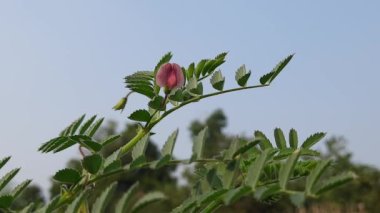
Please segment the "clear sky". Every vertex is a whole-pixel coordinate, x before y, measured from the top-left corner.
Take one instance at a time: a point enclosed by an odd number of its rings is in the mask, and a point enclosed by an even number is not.
[[[0,176],[13,167],[23,167],[16,181],[29,178],[47,188],[50,175],[62,168],[69,158],[78,157],[77,148],[58,154],[41,154],[36,151],[40,144],[57,135],[60,130],[83,113],[96,114],[125,123],[128,115],[133,110],[145,106],[146,99],[133,95],[124,114],[116,113],[110,109],[125,92],[123,77],[137,70],[152,69],[163,54],[171,50],[174,54],[173,61],[185,66],[202,58],[213,57],[220,52],[229,51],[228,61],[221,67],[226,79],[226,88],[235,87],[234,72],[242,63],[252,70],[251,83],[257,82],[258,77],[267,72],[280,60],[291,53],[296,53],[294,59],[270,88],[261,89],[215,97],[188,107],[169,117],[155,129],[153,140],[161,144],[172,131],[180,127],[180,136],[174,154],[180,158],[188,157],[191,149],[187,127],[193,119],[202,119],[218,108],[223,108],[229,119],[228,133],[251,135],[257,128],[270,135],[275,127],[280,127],[287,131],[292,127],[296,128],[303,139],[314,132],[325,131],[331,136],[345,136],[356,161],[380,166],[379,142],[380,101],[379,97],[380,25],[379,1],[225,1],[218,0],[202,1],[79,1],[75,0],[55,1],[34,1],[2,0],[0,4],[0,85],[0,157],[12,155],[11,163],[1,171]]]

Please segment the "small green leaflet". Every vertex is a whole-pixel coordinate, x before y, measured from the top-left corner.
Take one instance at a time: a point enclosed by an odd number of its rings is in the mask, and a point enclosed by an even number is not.
[[[148,97],[149,98],[153,98],[156,94],[153,87],[154,81],[154,72],[148,71],[138,71],[133,74],[126,77],[125,78],[126,87],[130,89],[132,91],[139,93]]]
[[[248,169],[248,173],[246,177],[245,182],[246,185],[251,187],[253,191],[256,189],[259,178],[263,170],[265,164],[268,159],[272,157],[274,153],[275,153],[273,149],[265,149],[255,160],[249,167]]]
[[[161,154],[162,156],[171,155],[172,155],[172,154],[175,144],[178,134],[179,130],[178,129],[172,133],[167,140],[162,149]]]
[[[319,187],[316,191],[315,194],[318,195],[344,184],[352,180],[357,178],[357,176],[355,173],[351,172],[347,172],[333,177],[327,178],[329,179],[321,183]]]
[[[78,213],[81,205],[84,200],[87,196],[88,192],[88,190],[86,190],[82,192],[68,205],[68,206],[65,211],[65,213]]]
[[[169,100],[178,102],[182,102],[183,100],[183,90],[181,89],[174,89],[174,91],[173,89],[169,95]]]
[[[161,96],[155,96],[148,104],[149,107],[153,109],[159,110],[160,111],[164,111],[166,108],[166,104],[164,102],[164,98]]]
[[[199,82],[198,84],[196,77],[195,79],[194,77],[189,80],[187,85],[186,86],[187,91],[191,94],[194,95],[202,95],[203,93],[203,87],[202,82]]]
[[[285,67],[287,65],[294,55],[293,53],[292,55],[290,55],[278,63],[274,69],[270,72],[264,75],[260,78],[260,82],[262,85],[269,84],[275,79],[278,75]]]
[[[172,56],[173,56],[171,52],[166,53],[163,57],[162,55],[162,57],[158,63],[155,67],[154,71],[155,75],[159,69],[163,64],[167,63],[171,60]]]
[[[101,193],[101,195],[97,198],[92,207],[92,213],[104,213],[107,206],[110,201],[115,190],[117,185],[117,182],[115,182],[113,183]]]
[[[286,188],[286,184],[287,184],[289,179],[292,175],[296,164],[300,154],[300,150],[296,149],[293,153],[287,160],[284,164],[282,164],[280,169],[279,176],[279,184],[281,188],[281,189],[285,190]]]
[[[312,195],[313,193],[313,189],[315,189],[316,184],[321,176],[331,163],[333,161],[329,160],[323,160],[318,163],[318,164],[312,171],[306,180],[306,184],[305,191],[307,195]]]
[[[18,169],[14,169],[9,172],[0,179],[0,191],[16,176],[20,169],[21,168],[16,168]]]
[[[83,168],[87,171],[92,174],[96,174],[100,169],[102,167],[103,159],[99,154],[94,154],[92,155],[86,156],[82,161]]]
[[[0,169],[9,161],[11,157],[9,156],[7,157],[6,157],[0,160]]]
[[[135,194],[136,191],[138,187],[139,183],[137,182],[131,186],[126,193],[123,194],[123,195],[117,203],[116,205],[115,212],[118,213],[123,213],[128,212],[128,209],[131,209],[130,202],[132,198],[132,195]]]
[[[199,78],[205,65],[208,60],[206,59],[202,59],[197,65],[195,68],[195,75],[196,79],[200,79]]]
[[[84,123],[80,129],[80,130],[79,134],[81,135],[85,134],[85,133],[87,130],[92,124],[95,120],[97,116],[95,115],[93,116]]]
[[[316,133],[312,135],[305,140],[301,146],[303,148],[308,149],[310,148],[317,143],[322,139],[325,137],[326,133],[320,132],[321,133]]]
[[[137,143],[134,147],[132,151],[132,158],[135,160],[139,157],[144,155],[146,149],[148,144],[149,134],[147,134],[138,142]]]
[[[10,195],[0,195],[0,209],[5,208],[9,208],[11,205],[13,201],[13,197]]]
[[[297,148],[298,146],[298,138],[297,131],[295,129],[291,129],[289,133],[289,143],[291,148]]]
[[[204,129],[200,131],[196,137],[195,136],[193,147],[193,154],[191,158],[191,160],[197,160],[202,158],[204,145],[206,139],[208,135],[208,129],[206,126]]]
[[[150,113],[148,111],[144,109],[139,109],[141,110],[134,111],[128,118],[132,120],[144,122],[148,122],[150,119]]]
[[[186,72],[187,81],[188,80],[190,80],[194,75],[195,68],[195,64],[193,63],[191,63],[188,68]]]
[[[237,69],[239,70],[237,70],[235,75],[235,79],[237,82],[239,86],[244,87],[245,87],[249,78],[251,74],[251,71],[249,71],[247,72],[245,65],[242,65],[242,66]]]
[[[80,181],[81,177],[80,173],[76,170],[68,168],[60,170],[54,175],[53,179],[59,182],[69,184],[75,184]]]
[[[222,91],[224,86],[225,79],[222,75],[221,71],[216,71],[211,78],[210,81],[214,89],[215,88],[217,90]]]
[[[285,149],[286,147],[286,143],[285,138],[283,132],[280,128],[276,128],[274,131],[274,135],[276,144],[279,149]]]
[[[18,197],[19,196],[21,192],[23,192],[26,187],[31,183],[31,180],[26,180],[24,181],[20,184],[15,187],[12,191],[11,194],[14,199]]]
[[[146,194],[140,199],[136,202],[132,209],[132,213],[134,213],[138,212],[145,207],[150,204],[154,202],[160,201],[161,200],[166,199],[166,197],[163,193],[156,191],[158,192],[151,192]]]

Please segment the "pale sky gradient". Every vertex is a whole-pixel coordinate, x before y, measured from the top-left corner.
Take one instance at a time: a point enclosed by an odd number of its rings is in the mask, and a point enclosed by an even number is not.
[[[123,77],[137,70],[152,69],[163,54],[171,50],[174,54],[173,61],[185,66],[202,58],[213,57],[220,52],[229,51],[228,61],[221,67],[227,81],[226,88],[235,87],[234,72],[243,62],[252,72],[251,83],[257,82],[258,77],[267,72],[280,60],[291,53],[296,53],[294,59],[270,88],[219,96],[187,107],[162,122],[154,131],[159,133],[152,138],[161,145],[169,134],[179,126],[180,136],[174,154],[180,158],[189,157],[191,147],[187,128],[192,119],[201,119],[218,108],[223,108],[229,119],[228,133],[251,135],[256,128],[270,135],[275,127],[280,127],[287,131],[293,127],[297,129],[302,139],[317,131],[326,131],[330,136],[344,136],[348,141],[348,149],[354,152],[355,161],[380,166],[379,141],[380,102],[379,98],[380,24],[380,1],[223,1],[219,0],[207,1],[79,1],[75,0],[55,1],[31,1],[5,0],[0,2],[0,76],[1,122],[0,157],[12,155],[12,159],[8,166],[0,171],[0,176],[13,167],[23,167],[16,181],[31,178],[38,184],[49,186],[49,177],[57,170],[63,168],[68,159],[79,154],[75,148],[55,155],[38,153],[37,149],[40,144],[57,135],[62,128],[84,113],[96,114],[125,123],[130,112],[146,105],[146,98],[132,95],[126,111],[122,114],[110,110],[116,101],[125,94]]]

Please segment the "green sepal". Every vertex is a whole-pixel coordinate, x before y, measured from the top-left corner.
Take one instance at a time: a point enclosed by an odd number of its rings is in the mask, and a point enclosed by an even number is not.
[[[235,75],[235,79],[237,82],[239,86],[244,87],[245,87],[249,78],[251,74],[251,71],[249,71],[247,72],[245,65],[242,65],[242,66],[237,69],[239,70],[237,70]]]

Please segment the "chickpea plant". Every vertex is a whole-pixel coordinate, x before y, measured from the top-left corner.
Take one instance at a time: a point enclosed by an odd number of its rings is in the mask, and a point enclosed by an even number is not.
[[[174,164],[196,164],[197,181],[193,186],[191,196],[171,212],[212,212],[221,206],[231,204],[248,195],[262,202],[274,202],[281,196],[288,196],[295,205],[300,206],[306,197],[315,198],[328,191],[355,178],[355,173],[349,172],[331,177],[325,175],[331,164],[331,160],[322,160],[313,146],[324,137],[326,133],[315,133],[300,143],[296,130],[290,130],[287,141],[284,132],[277,127],[274,131],[274,143],[261,131],[254,131],[252,139],[236,138],[225,151],[212,158],[203,158],[204,143],[208,133],[207,127],[198,133],[194,140],[191,159],[174,159],[172,153],[177,140],[178,129],[171,134],[162,148],[160,160],[146,161],[145,152],[153,128],[169,115],[190,104],[210,97],[233,92],[262,88],[270,85],[282,71],[294,56],[290,55],[281,61],[268,73],[262,76],[255,86],[248,83],[251,73],[244,65],[237,69],[235,77],[237,88],[224,89],[225,78],[219,68],[225,61],[227,53],[222,53],[211,59],[204,59],[185,67],[170,62],[173,55],[169,52],[163,56],[152,71],[140,71],[125,77],[125,83],[130,92],[114,106],[115,110],[124,110],[131,94],[136,93],[144,96],[149,100],[146,109],[138,109],[129,115],[129,119],[139,123],[139,128],[134,138],[109,156],[104,156],[100,153],[103,148],[119,139],[120,135],[114,135],[103,141],[97,141],[94,136],[103,122],[103,118],[98,119],[96,115],[86,119],[85,114],[71,124],[56,137],[41,145],[39,149],[42,153],[57,153],[76,145],[83,149],[87,149],[89,154],[83,154],[82,171],[68,168],[57,171],[53,179],[61,184],[61,193],[45,205],[41,206],[31,203],[23,209],[12,209],[12,203],[31,181],[27,180],[8,193],[0,194],[0,211],[9,212],[95,212],[104,212],[117,186],[117,182],[110,185],[97,197],[95,202],[91,205],[86,201],[92,196],[92,190],[98,186],[96,182],[118,175],[148,167],[152,169],[156,169]],[[138,212],[148,204],[167,198],[162,192],[154,191],[146,194],[135,203],[130,202],[138,183],[135,183],[118,201],[115,209],[116,213]],[[15,169],[4,175],[0,180],[0,191],[6,187],[20,169]],[[122,165],[120,158],[130,153],[133,160],[128,165]],[[295,190],[290,182],[300,181],[305,183],[302,190]],[[203,85],[208,78],[214,90],[206,94]],[[0,161],[0,168],[6,164],[11,157],[6,157]]]

